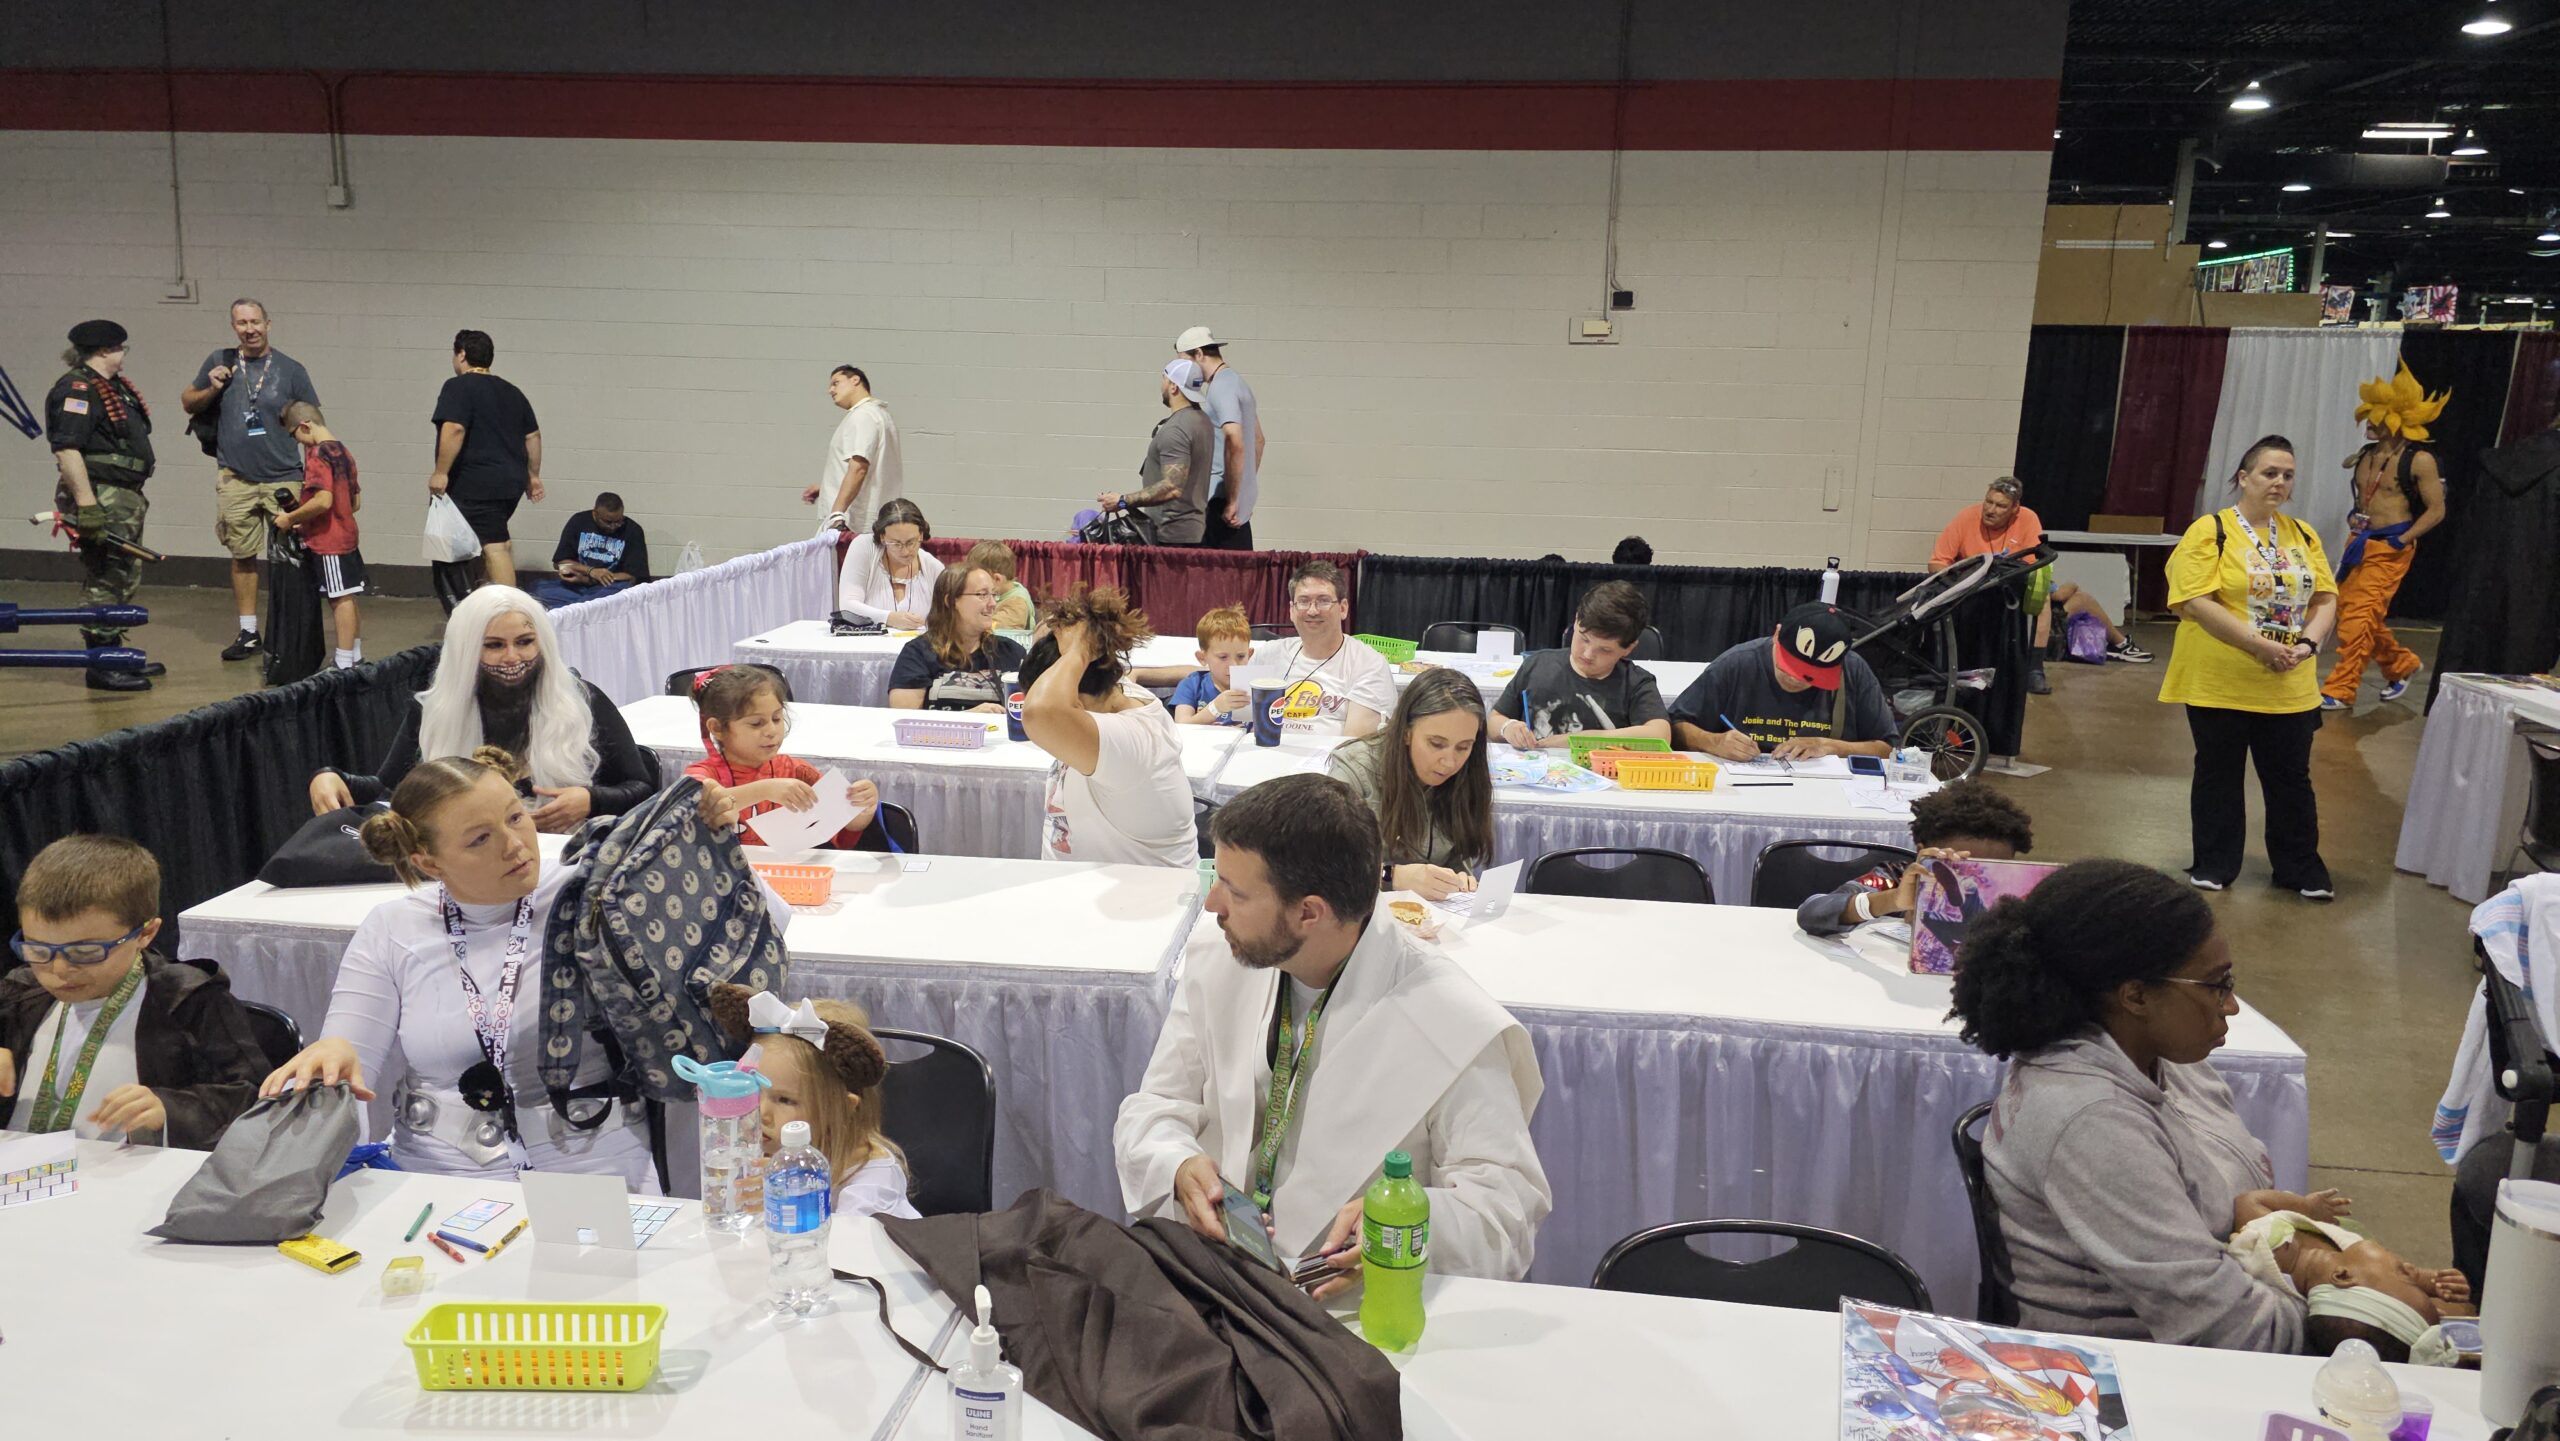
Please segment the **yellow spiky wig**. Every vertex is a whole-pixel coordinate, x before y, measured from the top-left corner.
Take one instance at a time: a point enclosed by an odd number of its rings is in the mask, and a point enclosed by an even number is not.
[[[2357,420],[2378,425],[2387,433],[2411,441],[2429,440],[2428,425],[2439,416],[2451,398],[2450,388],[2430,397],[2403,360],[2394,378],[2377,378],[2359,385],[2361,404],[2355,410]]]

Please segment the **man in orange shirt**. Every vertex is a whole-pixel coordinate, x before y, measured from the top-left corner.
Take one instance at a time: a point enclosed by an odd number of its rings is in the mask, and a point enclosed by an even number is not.
[[[1960,511],[1940,533],[1927,568],[1934,574],[1964,559],[1986,554],[2015,554],[2041,542],[2045,536],[2037,513],[2022,504],[2023,484],[2016,477],[2003,475],[1990,483],[1981,502]],[[2093,599],[2074,585],[2064,583],[2054,586],[2046,604],[2036,618],[2027,687],[2032,694],[2048,694],[2051,688],[2043,673],[2042,654],[2049,641],[2055,607],[2067,614],[2092,613],[2107,627],[2108,659],[2136,664],[2153,662],[2153,654],[2134,644]]]

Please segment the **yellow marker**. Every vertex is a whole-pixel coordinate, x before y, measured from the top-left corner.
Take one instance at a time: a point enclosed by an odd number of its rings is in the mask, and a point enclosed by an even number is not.
[[[529,1216],[521,1220],[485,1252],[484,1260],[494,1260],[515,1238],[523,1233],[529,1226]]]

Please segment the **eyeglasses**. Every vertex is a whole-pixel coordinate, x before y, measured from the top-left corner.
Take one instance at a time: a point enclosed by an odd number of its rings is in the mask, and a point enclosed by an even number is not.
[[[93,966],[104,963],[115,950],[139,936],[151,923],[146,922],[111,940],[88,940],[63,943],[46,943],[26,940],[22,931],[12,935],[10,949],[20,960],[31,966],[51,961],[78,967]]]
[[[1992,491],[2014,499],[2022,495],[2022,487],[2019,482],[2003,478],[1994,480],[1988,488]]]
[[[2218,1001],[2228,1001],[2236,996],[2236,982],[2229,977],[2214,981],[2177,977],[2162,978],[2163,983],[2196,987],[2209,993]]]
[[[923,544],[921,539],[904,541],[892,540],[883,542],[881,547],[885,550],[904,553],[913,553],[921,549]]]
[[[1319,613],[1341,604],[1339,597],[1302,597],[1293,600],[1293,609],[1300,612]]]

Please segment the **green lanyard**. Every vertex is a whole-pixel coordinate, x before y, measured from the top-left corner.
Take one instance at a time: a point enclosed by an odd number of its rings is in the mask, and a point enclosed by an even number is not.
[[[55,1031],[52,1050],[30,1115],[30,1130],[37,1135],[70,1129],[97,1057],[122,1010],[140,988],[146,966],[138,956],[126,976],[106,998],[77,1056],[67,1089],[57,1094],[56,1078],[61,1058],[62,1041],[69,1017],[68,1006]]]
[[[1293,1032],[1290,1021],[1292,986],[1283,976],[1272,1075],[1255,1159],[1253,1194],[1256,1206],[1266,1210],[1271,1206],[1278,1154],[1296,1109],[1304,1093],[1316,1049],[1320,1019],[1333,988],[1327,987],[1310,1009],[1302,1032]]]

